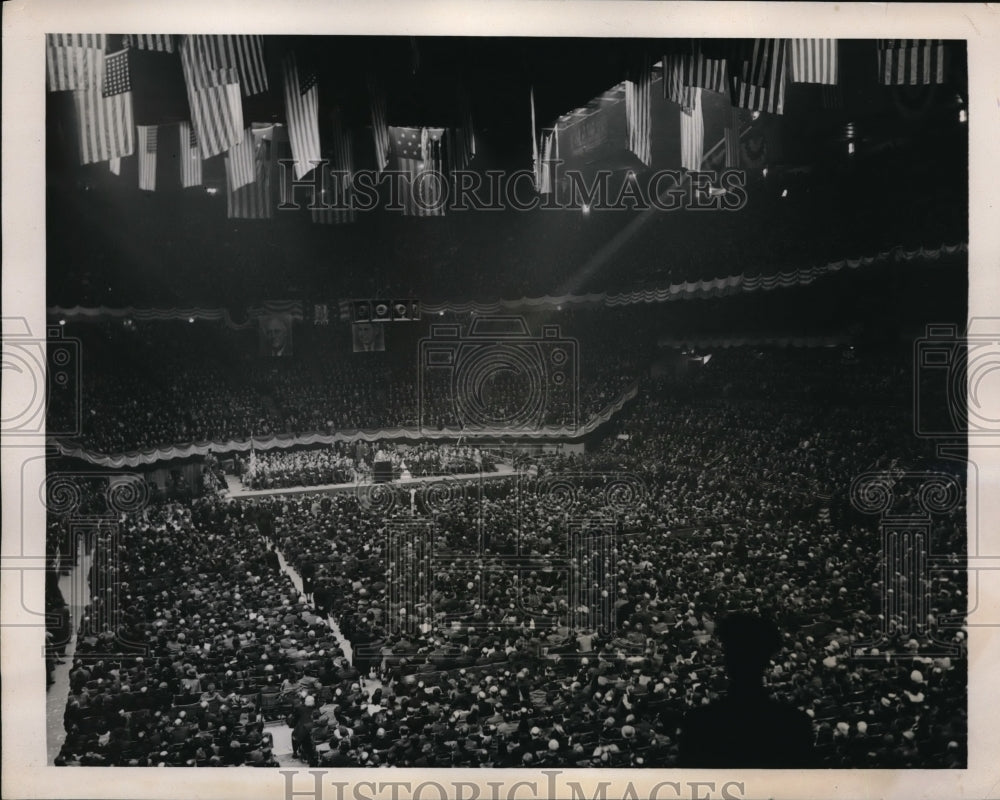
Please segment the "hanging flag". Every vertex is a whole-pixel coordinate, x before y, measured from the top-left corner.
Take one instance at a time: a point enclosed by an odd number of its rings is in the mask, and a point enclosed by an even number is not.
[[[692,91],[692,107],[690,111],[682,109],[680,113],[681,163],[682,168],[689,170],[700,170],[702,161],[704,146],[704,122],[702,106],[702,89],[695,87]]]
[[[779,39],[755,39],[737,59],[736,67],[731,73],[733,104],[742,108],[782,115],[787,77],[786,41]]]
[[[404,216],[444,216],[443,190],[442,185],[444,179],[441,173],[441,144],[444,128],[412,128],[391,126],[389,130],[393,149],[399,170],[405,174],[401,190]]]
[[[663,77],[663,95],[665,99],[671,100],[684,108],[691,108],[693,104],[693,87],[686,82],[686,67],[685,56],[681,54],[668,54],[663,57],[662,65]]]
[[[727,122],[724,130],[725,152],[725,168],[738,168],[740,165],[740,140],[741,122],[739,110],[736,107],[730,106]]]
[[[238,77],[234,69],[220,69],[214,66],[214,37],[203,35],[188,35],[181,44],[180,54],[191,114],[191,121],[203,159],[222,153],[241,141],[243,133],[243,117]]]
[[[883,39],[877,41],[879,80],[882,85],[917,85],[940,84],[944,82],[944,42],[939,39]]]
[[[390,144],[390,139],[387,121],[387,110],[386,101],[383,89],[375,76],[370,74],[368,80],[373,134],[377,166],[380,172],[385,170],[388,163]]]
[[[120,175],[121,169],[121,158],[114,158],[109,160],[109,168],[112,174],[116,175],[116,176]]]
[[[272,142],[265,138],[263,130],[255,130],[251,128],[246,130],[243,136],[253,144],[254,181],[237,189],[227,191],[227,216],[231,219],[270,219],[273,215],[273,207],[271,189],[272,182],[271,177],[272,165],[271,150]],[[229,156],[224,160],[227,176],[227,186],[234,182],[230,172],[235,168]]]
[[[209,56],[215,69],[220,70],[235,70],[243,96],[248,97],[267,91],[269,87],[263,52],[263,37],[259,35],[216,35],[209,38]]]
[[[128,63],[128,49],[104,57],[104,76],[103,85],[75,91],[73,96],[76,107],[81,160],[82,164],[94,163],[132,154],[134,148],[132,99]]]
[[[311,71],[300,74],[294,53],[290,53],[283,62],[284,89],[286,117],[296,179],[300,179],[313,170],[321,158],[318,115],[318,86],[315,72]]]
[[[789,50],[789,76],[791,81],[796,82],[836,85],[838,81],[838,39],[791,39],[788,44]]]
[[[256,147],[251,128],[245,130],[241,142],[228,150],[225,158],[228,191],[233,192],[242,187],[252,183],[256,180]]]
[[[355,210],[353,206],[353,195],[352,180],[354,172],[353,159],[353,147],[350,134],[342,129],[339,119],[334,119],[332,171],[333,186],[328,192],[324,192],[323,203],[328,208],[310,209],[312,222],[320,224],[343,224],[355,221]]]
[[[650,60],[647,56],[643,61],[638,82],[626,81],[626,120],[628,140],[628,148],[648,167],[651,163],[651,95],[652,73]]]
[[[541,156],[536,174],[536,181],[537,191],[541,194],[551,194],[553,185],[552,166],[554,144],[556,139],[556,131],[552,129],[547,129],[542,131],[541,142]]]
[[[101,86],[103,82],[105,59],[104,54],[106,43],[105,34],[46,34],[46,62],[49,91],[81,90]]]
[[[138,184],[140,190],[155,191],[156,185],[157,145],[158,139],[157,126],[138,126],[137,130],[138,136]]]
[[[471,104],[467,90],[463,87],[459,92],[458,104],[459,110],[459,125],[455,132],[452,162],[455,168],[460,169],[466,168],[476,155],[476,140],[471,108]]]
[[[202,160],[199,150],[196,136],[190,122],[180,122],[178,127],[179,133],[179,154],[181,181],[182,187],[186,188],[203,185],[202,170]]]
[[[127,34],[124,38],[125,46],[141,50],[154,51],[170,53],[174,53],[174,36],[167,34]]]
[[[533,171],[535,178],[536,189],[540,191],[541,175],[541,165],[539,161],[539,155],[534,94],[532,85],[529,90],[530,109],[531,117],[531,132]]]

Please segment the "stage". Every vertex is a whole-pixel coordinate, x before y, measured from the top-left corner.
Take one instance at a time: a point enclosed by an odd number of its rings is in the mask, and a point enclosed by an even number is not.
[[[384,483],[357,482],[253,490],[244,488],[238,477],[227,473],[225,477],[230,497],[239,498],[265,497],[321,493],[325,494],[349,492],[368,491],[380,486],[416,488],[426,484],[442,482],[468,481],[512,476],[516,472],[510,464],[500,462],[496,464],[496,470],[491,472],[437,475],[403,478]]]

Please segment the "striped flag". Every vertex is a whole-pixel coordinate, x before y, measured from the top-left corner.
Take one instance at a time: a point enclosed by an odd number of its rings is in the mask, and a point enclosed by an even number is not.
[[[690,111],[682,109],[680,113],[681,143],[681,167],[689,170],[699,170],[703,159],[704,143],[704,122],[702,104],[702,89],[695,87],[692,91],[693,104]]]
[[[215,68],[213,58],[213,37],[204,35],[188,35],[181,44],[180,54],[191,114],[191,122],[198,141],[201,157],[205,159],[226,151],[241,141],[243,133],[243,116],[238,79],[234,70]]]
[[[138,184],[140,190],[155,191],[156,185],[157,149],[158,135],[157,126],[138,126],[137,130],[138,136]]]
[[[229,149],[225,157],[228,191],[233,192],[242,187],[255,182],[257,173],[256,166],[256,148],[252,128],[248,128],[244,132],[241,142]]]
[[[167,34],[127,34],[124,38],[126,46],[141,50],[154,51],[170,53],[174,53],[174,39],[173,35]]]
[[[352,177],[354,172],[353,159],[353,147],[350,134],[342,130],[339,124],[335,123],[333,137],[333,155],[332,164],[334,185],[331,192],[324,192],[323,203],[328,208],[310,209],[312,222],[322,224],[343,224],[355,221],[356,213],[352,205],[353,196]]]
[[[267,91],[269,87],[263,52],[263,37],[259,35],[218,35],[209,37],[210,55],[213,66],[219,70],[235,70],[244,97],[248,97]]]
[[[313,170],[322,157],[319,134],[318,107],[318,87],[315,73],[311,72],[300,74],[294,53],[290,53],[283,62],[284,89],[286,118],[291,146],[295,177],[299,179]]]
[[[181,183],[182,187],[186,188],[203,185],[202,169],[202,160],[199,150],[196,136],[190,122],[180,122],[178,127],[179,133],[179,152]]]
[[[371,110],[372,125],[377,166],[379,171],[383,171],[387,168],[390,146],[390,139],[387,118],[387,109],[385,95],[381,85],[375,75],[369,75],[368,80]]]
[[[743,108],[777,114],[783,114],[787,71],[786,47],[783,39],[755,39],[737,62],[737,67],[731,76],[734,105]]]
[[[121,171],[121,158],[114,158],[109,160],[109,168],[112,174],[119,176]]]
[[[730,111],[724,131],[725,151],[725,168],[738,168],[740,165],[740,138],[741,122],[739,110],[735,107],[730,106]]]
[[[102,85],[105,65],[104,56],[106,38],[104,34],[46,34],[46,62],[49,91],[82,90]]]
[[[834,85],[838,83],[838,39],[790,39],[789,44],[789,78],[794,82]]]
[[[685,56],[680,54],[668,54],[663,57],[662,65],[663,77],[663,94],[664,98],[671,100],[684,108],[691,108],[693,104],[693,87],[685,82]]]
[[[878,39],[878,66],[880,83],[884,85],[917,85],[940,84],[944,82],[944,42],[938,39]]]
[[[718,92],[726,92],[727,82],[727,63],[725,59],[706,56],[702,49],[702,43],[698,40],[693,40],[680,52],[671,53],[663,57],[663,85],[664,97],[672,100],[683,107],[689,108],[693,106],[693,89],[700,88]]]
[[[402,182],[403,215],[425,217],[445,215],[442,195],[444,178],[441,174],[441,142],[445,130],[441,128],[412,128],[390,126],[389,131],[399,171],[406,173],[406,177]]]
[[[552,162],[554,155],[554,145],[556,138],[556,129],[547,129],[542,131],[541,140],[541,157],[538,166],[536,181],[537,191],[541,194],[550,194],[553,190]]]
[[[249,129],[244,133],[245,138],[251,142],[253,149],[254,181],[234,191],[227,191],[227,216],[231,219],[270,219],[273,215],[273,204],[271,200],[271,169],[272,165],[271,152],[272,142],[266,139],[262,132]],[[224,161],[227,175],[227,184],[231,185],[233,181],[230,173],[233,168],[232,159],[227,156]]]
[[[651,162],[651,93],[652,73],[650,61],[647,56],[644,60],[638,82],[626,81],[626,120],[628,140],[628,148],[648,167]]]
[[[113,158],[131,155],[134,148],[133,130],[134,126],[127,49],[104,57],[104,74],[103,85],[75,91],[73,96],[77,114],[81,163],[86,164],[109,160]]]

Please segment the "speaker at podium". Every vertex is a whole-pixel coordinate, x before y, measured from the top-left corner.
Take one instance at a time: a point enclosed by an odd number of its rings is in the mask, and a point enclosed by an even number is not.
[[[373,479],[374,483],[385,483],[393,481],[393,466],[391,461],[383,461],[381,462],[375,462],[373,466]]]

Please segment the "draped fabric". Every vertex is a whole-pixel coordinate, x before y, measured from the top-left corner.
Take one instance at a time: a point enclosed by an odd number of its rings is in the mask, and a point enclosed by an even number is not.
[[[424,441],[455,438],[460,436],[467,440],[507,438],[525,439],[570,438],[576,439],[589,435],[620,412],[622,408],[638,395],[638,383],[635,382],[603,410],[589,419],[586,424],[575,428],[548,426],[531,431],[512,431],[503,427],[470,431],[460,428],[448,428],[438,431],[426,431],[416,426],[342,431],[332,434],[315,434],[302,435],[284,434],[237,441],[210,441],[146,449],[120,454],[103,454],[80,447],[68,441],[52,438],[49,443],[56,447],[61,455],[83,460],[95,465],[114,468],[133,467],[152,464],[166,460],[197,457],[230,452],[249,453],[252,447],[255,451],[288,448],[321,444],[331,445],[338,442],[375,441]]]
[[[960,243],[932,248],[907,249],[901,246],[882,251],[875,255],[836,260],[826,264],[766,274],[748,275],[744,273],[720,278],[675,283],[667,286],[611,294],[597,293],[497,300],[492,302],[460,301],[421,301],[422,313],[491,314],[521,310],[555,310],[560,306],[600,305],[614,307],[688,299],[722,296],[744,292],[767,291],[811,284],[817,279],[846,270],[887,263],[910,263],[920,261],[937,261],[944,257],[968,253],[968,244]],[[131,317],[137,321],[182,319],[219,320],[234,330],[255,327],[258,316],[285,312],[298,321],[304,318],[301,302],[267,303],[263,308],[247,309],[248,320],[235,323],[227,309],[190,308],[186,309],[82,308],[49,307],[48,314],[69,320]],[[351,300],[342,300],[339,304],[341,321],[351,320]]]

